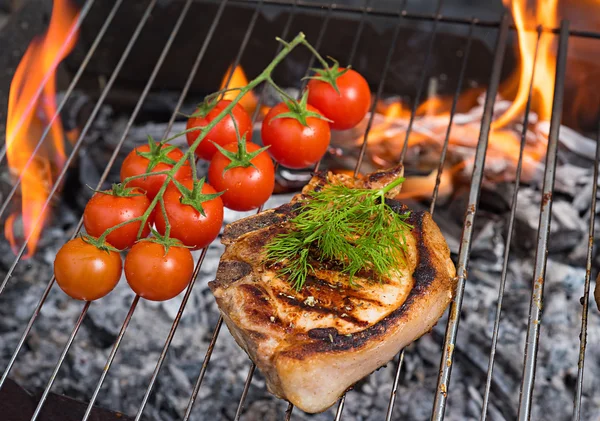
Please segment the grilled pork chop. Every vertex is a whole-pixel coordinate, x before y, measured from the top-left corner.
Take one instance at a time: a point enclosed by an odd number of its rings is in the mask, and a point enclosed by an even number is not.
[[[388,362],[404,347],[430,330],[441,316],[452,299],[455,287],[455,268],[450,258],[449,249],[438,227],[428,212],[413,212],[407,222],[414,227],[406,239],[405,266],[401,270],[401,274],[374,282],[375,276],[366,270],[353,278],[356,287],[350,286],[346,275],[336,269],[335,264],[312,262],[314,273],[299,292],[286,279],[282,279],[265,261],[265,246],[273,237],[290,229],[289,220],[296,215],[299,207],[298,201],[306,198],[312,190],[324,188],[329,183],[340,183],[359,188],[381,188],[402,175],[402,166],[390,170],[377,172],[356,180],[347,176],[318,172],[299,195],[295,196],[290,203],[229,224],[225,229],[222,240],[226,247],[218,269],[216,280],[209,283],[225,322],[236,341],[247,353],[264,375],[270,392],[309,413],[322,412],[332,405],[354,383]],[[386,198],[395,212],[408,212],[407,208],[395,200]],[[391,198],[400,192],[397,188],[387,193]]]

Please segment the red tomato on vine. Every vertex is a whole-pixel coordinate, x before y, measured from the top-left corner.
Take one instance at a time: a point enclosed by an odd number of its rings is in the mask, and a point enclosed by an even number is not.
[[[210,184],[219,191],[224,191],[221,198],[225,206],[235,211],[246,211],[258,208],[266,202],[273,191],[275,182],[274,167],[272,160],[265,151],[268,148],[261,148],[253,143],[246,143],[243,138],[236,143],[231,143],[223,147],[219,146],[218,151],[211,160],[208,171],[208,176]]]
[[[170,226],[170,236],[179,240],[185,245],[194,249],[206,248],[219,234],[223,220],[223,203],[220,196],[210,184],[205,183],[203,179],[195,182],[190,179],[180,183],[172,184],[167,188],[163,197],[166,215]],[[156,212],[156,228],[163,236],[166,232],[167,222],[162,212]]]
[[[305,94],[299,103],[288,101],[278,104],[269,111],[262,124],[261,134],[263,143],[269,146],[269,154],[279,163],[285,167],[293,169],[300,169],[315,165],[324,155],[329,147],[331,135],[328,121],[323,117],[318,109],[306,104],[307,95]]]
[[[150,199],[138,188],[128,188],[118,184],[110,190],[95,193],[86,205],[83,215],[83,222],[87,233],[93,237],[100,237],[106,230],[124,222],[140,217],[147,211],[150,205]],[[127,224],[111,232],[106,238],[109,243],[118,249],[122,250],[131,247],[137,239],[138,232],[141,226],[141,221]],[[141,238],[147,237],[150,232],[150,227],[154,220],[154,214],[151,213],[141,234]]]
[[[125,260],[124,269],[127,282],[135,293],[146,299],[153,301],[163,301],[168,300],[180,294],[190,282],[194,267],[193,257],[188,249],[181,246],[177,240],[171,239],[159,238],[158,241],[143,240],[135,244],[128,253]]]
[[[246,136],[247,141],[250,141],[252,136],[252,122],[250,117],[244,108],[237,103],[230,112],[233,116],[227,115],[216,124],[208,133],[195,150],[196,155],[205,160],[210,160],[217,150],[214,144],[222,146],[237,141],[236,126],[240,136]],[[228,100],[221,100],[216,103],[209,102],[201,105],[196,111],[188,120],[187,125],[187,129],[204,127],[211,123],[232,101]],[[190,146],[195,142],[201,131],[193,131],[186,133],[187,141]]]
[[[367,82],[362,75],[352,69],[340,68],[337,62],[331,67],[326,69],[317,70],[317,75],[312,77],[307,86],[308,92],[308,103],[321,111],[325,117],[331,120],[331,128],[335,130],[346,130],[354,127],[363,120],[371,104],[371,93]]]
[[[75,299],[88,301],[92,301],[103,297],[115,288],[122,274],[122,262],[119,253],[106,244],[100,249],[96,239],[79,237],[66,242],[57,253],[54,263],[54,274],[58,285],[66,294]]]
[[[182,151],[173,145],[157,143],[150,138],[148,144],[137,147],[129,153],[122,164],[120,174],[121,182],[124,182],[127,178],[144,174],[162,172],[171,170],[184,155]],[[137,187],[145,191],[147,196],[151,199],[155,197],[167,178],[167,174],[157,174],[136,178],[126,183],[128,187]],[[174,178],[181,181],[192,177],[192,171],[189,162],[186,161],[175,174]]]

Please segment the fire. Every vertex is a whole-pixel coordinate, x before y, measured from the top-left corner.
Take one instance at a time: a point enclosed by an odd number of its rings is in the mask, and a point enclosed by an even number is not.
[[[514,180],[520,150],[523,113],[527,102],[535,62],[532,90],[532,106],[523,153],[523,180],[530,180],[538,174],[546,154],[547,136],[544,124],[550,119],[552,105],[556,63],[555,48],[555,35],[551,33],[541,33],[538,44],[537,26],[542,25],[547,28],[558,27],[557,6],[558,0],[537,1],[535,7],[529,7],[529,0],[503,0],[513,15],[518,34],[519,66],[500,90],[502,99],[496,102],[494,111],[496,116],[489,135],[485,172],[485,182],[497,182]],[[453,98],[442,98],[434,95],[418,106],[408,141],[405,164],[423,172],[424,176],[409,176],[403,187],[401,198],[430,198],[435,186],[440,156],[447,135]],[[447,154],[439,191],[441,196],[451,194],[456,180],[467,178],[472,170],[481,124],[484,91],[479,88],[464,91],[458,99],[456,114],[449,132]],[[373,124],[368,139],[369,146],[367,153],[372,164],[377,167],[388,167],[398,162],[405,138],[411,114],[411,108],[397,99],[388,100],[377,103]],[[357,146],[363,142],[363,136],[357,132],[352,136]]]
[[[223,77],[220,86],[220,90],[227,88],[231,89],[234,88],[239,88],[247,85],[249,81],[242,67],[238,65],[233,71],[233,74],[231,74],[232,65],[231,64]],[[251,116],[256,108],[258,101],[256,96],[253,92],[249,92],[243,96],[238,104],[242,105]],[[225,92],[223,99],[231,100],[235,99],[239,92],[236,90]]]
[[[513,121],[523,112],[527,100],[535,56],[536,56],[537,32],[531,30],[538,25],[542,25],[552,28],[558,26],[557,9],[558,0],[538,1],[535,8],[528,7],[528,0],[503,0],[504,4],[511,9],[517,30],[520,62],[518,77],[517,93],[510,108],[499,118],[494,123],[494,128],[501,128]],[[540,38],[532,92],[532,105],[541,120],[549,120],[551,113],[555,75],[556,59],[554,48],[554,34],[543,33]],[[508,89],[514,91],[514,86]]]
[[[56,112],[56,87],[55,72],[58,65],[71,51],[77,40],[77,19],[79,12],[68,0],[55,0],[50,23],[46,33],[33,39],[17,68],[11,83],[9,97],[6,138],[8,163],[12,174],[16,177],[21,177],[22,215],[24,238],[29,238],[28,249],[25,258],[30,257],[35,251],[47,212],[43,208],[53,184],[53,173],[64,166],[65,158],[65,135],[59,117],[50,125],[48,135],[29,166],[27,164],[44,131]],[[13,230],[18,214],[14,212],[5,222],[5,234],[13,249],[17,250],[17,242]]]

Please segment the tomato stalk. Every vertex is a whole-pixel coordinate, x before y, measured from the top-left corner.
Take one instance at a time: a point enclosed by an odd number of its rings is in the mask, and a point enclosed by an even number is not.
[[[125,178],[121,184],[125,186],[131,181],[136,179],[145,178],[146,178],[151,175],[153,176],[156,175],[169,175],[170,170],[164,170],[166,171],[162,171],[147,173],[136,175]]]
[[[161,212],[166,223],[165,226],[165,232],[164,237],[168,238],[170,234],[171,228],[170,224],[168,222],[169,220],[167,214],[163,197],[161,197],[159,201],[161,210]],[[140,233],[138,233],[138,238],[140,235]],[[143,227],[144,226],[140,227],[143,228]]]
[[[195,151],[211,130],[224,118],[231,113],[233,109],[246,94],[263,82],[269,83],[287,98],[291,98],[286,94],[273,81],[271,77],[273,71],[293,49],[300,45],[306,46],[317,58],[322,63],[327,64],[311,45],[305,40],[305,36],[301,31],[292,41],[286,42],[277,38],[285,46],[272,61],[258,76],[243,87],[223,90],[210,95],[207,99],[215,97],[227,91],[238,91],[238,95],[206,126],[187,129],[159,142],[159,147],[190,132],[201,131],[199,136],[178,161],[174,163],[172,168],[167,171],[151,172],[129,177],[122,181],[124,185],[135,179],[158,175],[166,175],[166,179],[151,202],[148,208],[141,216],[114,226],[104,232],[98,240],[103,240],[113,231],[129,223],[142,222],[137,236],[140,238],[149,218],[159,201],[166,222],[165,235],[158,238],[158,242],[164,243],[168,237],[171,228],[164,209],[163,196],[167,187],[174,180],[175,174],[188,160],[192,167],[192,175],[195,183],[197,179],[196,168],[194,157]],[[158,234],[155,230],[151,230],[154,235]]]
[[[305,47],[309,49],[309,50],[317,59],[323,66],[325,68],[329,67],[328,63],[326,61],[317,51],[308,41],[304,40],[303,39],[302,43]]]
[[[207,125],[200,128],[187,129],[168,139],[164,143],[177,138],[189,132],[200,130],[200,134],[196,140],[189,148],[184,155],[173,167],[167,174],[167,178],[152,201],[148,209],[142,217],[142,228],[143,227],[157,203],[160,197],[162,197],[170,181],[188,158],[194,156],[194,152],[210,131],[224,118],[231,112],[237,103],[249,92],[261,83],[267,81],[276,67],[295,47],[303,43],[305,39],[305,35],[301,32],[290,43],[284,43],[284,47],[269,65],[254,79],[245,86],[240,89],[238,95]],[[168,221],[165,221],[168,228]],[[141,236],[141,229],[138,236]]]
[[[302,96],[300,101],[294,101],[296,100],[289,101],[284,98],[284,102],[287,106],[289,110],[288,112],[278,114],[272,118],[269,124],[275,119],[284,118],[290,118],[295,119],[299,122],[306,127],[308,126],[307,118],[315,118],[323,120],[331,123],[332,121],[317,112],[308,110],[308,90],[306,90]]]
[[[337,83],[338,78],[350,70],[351,66],[349,65],[343,70],[339,70],[339,62],[331,57],[329,57],[334,63],[331,67],[327,62],[316,50],[312,45],[305,41],[303,43],[312,53],[322,65],[323,69],[312,69],[318,75],[314,76],[309,76],[305,79],[316,79],[330,84],[339,96],[340,94],[341,96]]]
[[[114,196],[119,197],[129,197],[142,196],[145,194],[135,192],[136,188],[127,187],[124,183],[114,183],[111,188],[112,189],[106,190],[96,190],[91,187],[86,185],[91,190],[96,193]]]
[[[215,142],[212,142],[219,152],[229,159],[230,163],[224,168],[223,173],[224,174],[231,169],[240,167],[243,168],[252,167],[256,168],[254,164],[251,161],[261,153],[268,149],[269,145],[252,152],[248,152],[246,144],[246,134],[240,137],[239,127],[232,113],[232,122],[234,127],[237,140],[237,151],[232,152],[225,149]]]
[[[211,194],[201,193],[206,179],[203,177],[199,180],[193,180],[191,190],[181,183],[176,180],[173,181],[181,195],[180,202],[181,204],[190,206],[200,213],[203,216],[207,216],[202,205],[204,203],[213,200],[222,195],[224,191]],[[168,218],[165,211],[163,214],[164,220],[167,222]],[[164,200],[163,205],[164,207]]]
[[[267,81],[282,97],[285,101],[286,99],[290,102],[295,102],[296,100],[287,93],[280,87],[275,83],[271,77],[269,77]]]
[[[143,215],[138,217],[137,217],[120,223],[111,227],[104,231],[100,237],[98,237],[98,241],[102,243],[105,242],[106,238],[114,231],[118,229],[131,223],[136,223],[134,222],[142,221]],[[140,237],[144,227],[145,221],[147,221],[147,217],[144,221],[144,224],[140,227],[140,231],[138,234],[138,238]]]

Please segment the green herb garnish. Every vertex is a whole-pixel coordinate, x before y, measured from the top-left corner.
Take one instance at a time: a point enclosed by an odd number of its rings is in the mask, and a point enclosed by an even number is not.
[[[329,261],[337,263],[341,266],[341,272],[348,274],[350,285],[354,276],[361,270],[371,270],[380,281],[382,277],[388,277],[400,274],[400,268],[405,264],[406,233],[411,227],[406,221],[410,213],[398,214],[385,202],[385,194],[405,180],[399,178],[380,189],[363,189],[353,188],[342,185],[330,185],[319,191],[311,192],[309,198],[303,202],[298,215],[291,219],[292,229],[288,232],[278,235],[266,246],[267,254],[267,262],[280,265],[279,275],[286,276],[298,291],[303,287],[309,274],[313,269],[310,261]]]

